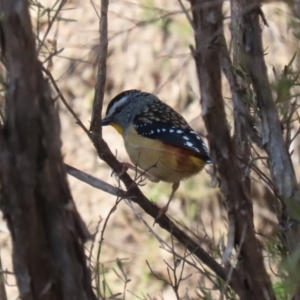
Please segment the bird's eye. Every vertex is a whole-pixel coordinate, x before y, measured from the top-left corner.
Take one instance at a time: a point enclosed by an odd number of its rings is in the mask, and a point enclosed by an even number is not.
[[[121,111],[121,107],[117,107],[116,110],[117,114],[118,113]]]

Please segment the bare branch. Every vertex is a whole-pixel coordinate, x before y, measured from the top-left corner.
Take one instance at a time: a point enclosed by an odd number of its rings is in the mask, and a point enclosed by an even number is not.
[[[182,2],[182,0],[178,0],[178,1],[180,5],[182,10],[186,16],[187,19],[192,28],[194,29],[194,24],[190,15],[188,11]]]
[[[91,135],[87,128],[84,125],[80,119],[69,104],[63,95],[58,86],[50,71],[43,67],[42,68],[43,72],[48,76],[54,88],[57,93],[59,98],[61,99],[63,103],[74,118],[79,126],[83,129],[83,131],[87,134],[90,139],[91,137]]]
[[[77,169],[67,164],[65,164],[66,169],[68,174],[76,178],[81,181],[86,183],[93,187],[101,190],[112,195],[119,197],[125,197],[126,192],[121,189],[111,185],[102,180],[95,177],[91,175]]]
[[[101,0],[101,9],[99,30],[100,38],[99,49],[97,81],[96,83],[94,100],[93,102],[93,106],[92,119],[90,129],[93,132],[98,134],[102,137],[101,113],[102,113],[103,100],[105,91],[106,73],[106,66],[108,43],[108,33],[107,35],[108,27],[108,21],[107,16],[109,1],[107,0]]]

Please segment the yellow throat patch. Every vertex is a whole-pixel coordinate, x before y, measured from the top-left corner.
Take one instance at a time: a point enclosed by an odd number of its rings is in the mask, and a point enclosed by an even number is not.
[[[110,125],[116,129],[119,134],[123,135],[123,130],[121,126],[119,124],[115,123],[111,123]]]

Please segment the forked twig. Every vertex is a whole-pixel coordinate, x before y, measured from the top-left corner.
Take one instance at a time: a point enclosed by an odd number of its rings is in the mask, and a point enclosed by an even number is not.
[[[44,44],[47,37],[53,25],[56,20],[58,15],[62,9],[66,2],[66,0],[61,0],[61,2],[56,11],[52,19],[49,21],[47,29],[43,37],[43,38],[39,44],[37,51],[39,53]]]

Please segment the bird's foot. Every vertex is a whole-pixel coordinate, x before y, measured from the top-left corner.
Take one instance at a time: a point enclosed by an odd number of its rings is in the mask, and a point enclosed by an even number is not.
[[[125,174],[128,170],[129,169],[135,168],[129,163],[123,162],[121,162],[122,166],[122,168],[121,172],[118,173],[114,171],[112,171],[111,176],[116,175],[114,176],[120,177]]]
[[[159,212],[157,216],[154,221],[153,226],[155,225],[160,218],[166,214],[168,210],[169,202],[168,203],[168,204],[164,206],[159,209]]]
[[[165,215],[168,210],[169,205],[174,195],[174,194],[178,188],[180,183],[178,182],[174,182],[176,183],[173,183],[172,187],[172,191],[168,201],[167,204],[159,209],[159,212],[157,216],[154,221],[153,226],[154,226],[156,222],[157,224],[158,219],[162,217],[164,215]]]

